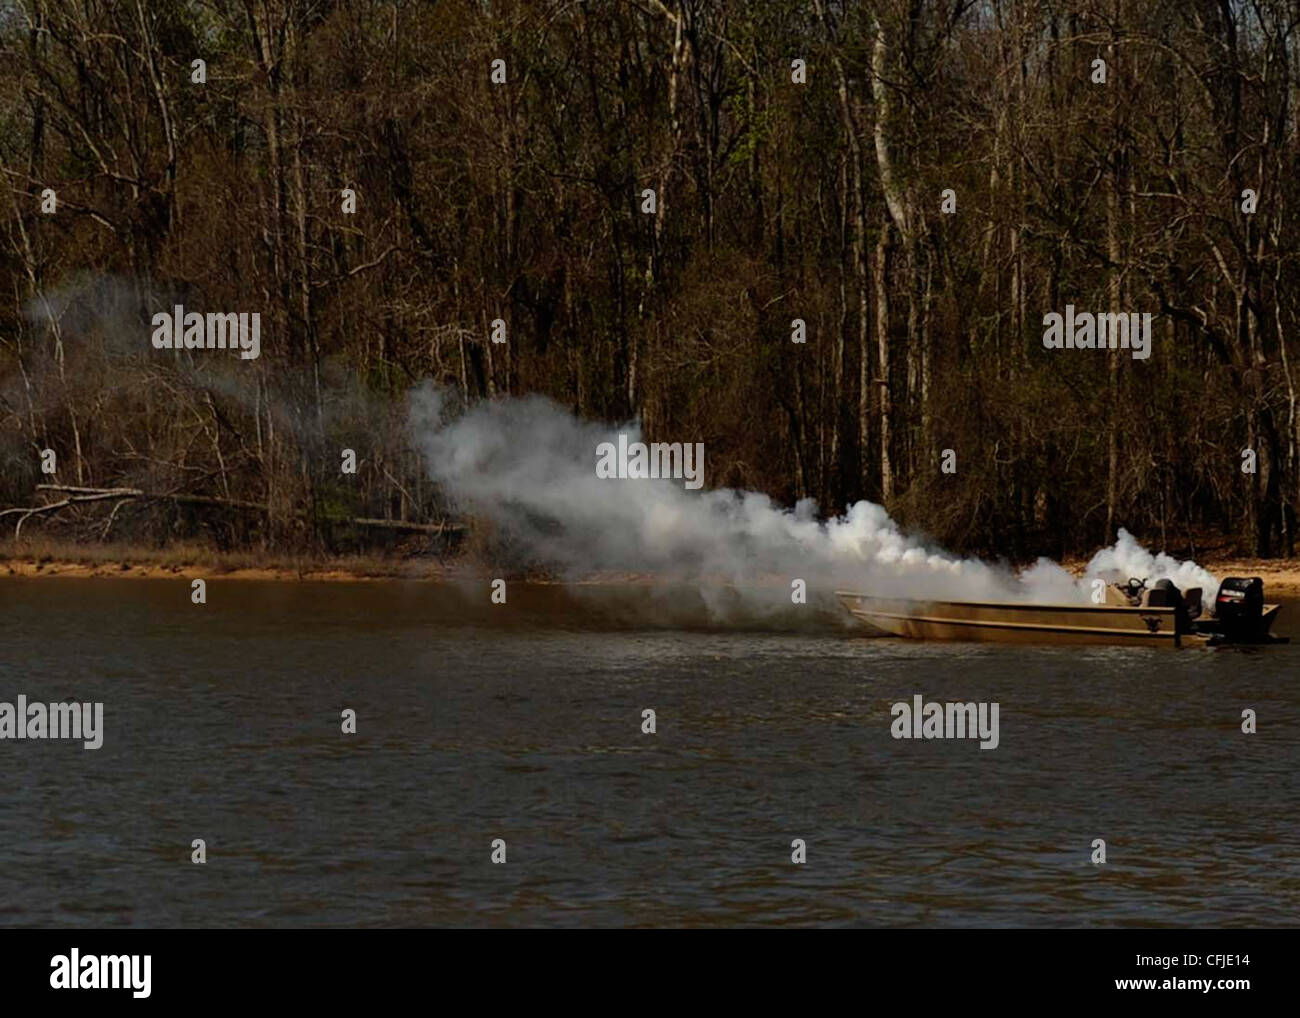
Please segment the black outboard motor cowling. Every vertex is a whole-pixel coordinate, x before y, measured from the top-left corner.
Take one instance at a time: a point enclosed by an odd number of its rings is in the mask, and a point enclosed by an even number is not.
[[[1258,577],[1248,578],[1229,577],[1223,580],[1215,600],[1215,615],[1220,625],[1222,633],[1231,640],[1248,640],[1258,635],[1262,628],[1263,590],[1262,580]]]

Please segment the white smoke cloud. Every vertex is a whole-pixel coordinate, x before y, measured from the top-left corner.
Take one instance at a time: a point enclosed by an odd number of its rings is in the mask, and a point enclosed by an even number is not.
[[[1217,578],[1193,562],[1177,560],[1164,553],[1153,554],[1141,546],[1127,530],[1120,527],[1115,545],[1095,553],[1087,568],[1087,575],[1110,579],[1142,578],[1148,580],[1148,586],[1162,578],[1170,579],[1182,591],[1197,587],[1202,588],[1207,604],[1213,598],[1219,583]]]
[[[787,511],[758,493],[727,490],[687,491],[680,480],[605,480],[595,476],[596,446],[626,433],[630,442],[641,438],[636,423],[613,428],[581,420],[540,395],[484,401],[462,410],[449,404],[449,394],[427,383],[411,394],[411,422],[432,476],[459,510],[491,521],[533,557],[534,562],[574,579],[600,571],[651,572],[671,579],[733,585],[760,602],[789,604],[790,579],[805,579],[810,597],[826,598],[836,589],[850,589],[883,596],[945,599],[1086,602],[1092,590],[1088,579],[1171,578],[1181,588],[1200,585],[1212,596],[1215,579],[1195,565],[1148,553],[1124,530],[1115,546],[1098,553],[1081,579],[1045,558],[1018,574],[1005,566],[954,556],[902,532],[881,506],[862,500],[838,518],[820,521],[810,499]]]

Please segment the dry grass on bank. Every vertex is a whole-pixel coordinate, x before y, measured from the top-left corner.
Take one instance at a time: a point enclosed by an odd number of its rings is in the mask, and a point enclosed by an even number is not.
[[[33,576],[160,578],[220,576],[229,579],[319,580],[359,581],[389,579],[436,579],[444,575],[443,566],[434,559],[375,555],[318,556],[264,553],[251,550],[223,551],[195,543],[178,543],[159,548],[120,544],[83,544],[39,537],[15,541],[11,538],[0,539],[0,576]]]
[[[363,582],[378,580],[441,580],[466,569],[464,561],[441,561],[429,556],[367,555],[316,556],[266,553],[249,550],[222,551],[197,543],[176,543],[161,548],[124,544],[85,544],[38,536],[15,541],[10,537],[0,538],[0,576],[124,577],[131,578],[221,577],[231,579]],[[1263,560],[1225,557],[1200,563],[1216,576],[1261,576],[1268,598],[1300,598],[1300,558]],[[654,583],[658,577],[629,573],[599,573],[576,582],[593,583]],[[554,582],[542,574],[522,576],[530,582]],[[1065,563],[1076,574],[1087,564],[1081,560]]]

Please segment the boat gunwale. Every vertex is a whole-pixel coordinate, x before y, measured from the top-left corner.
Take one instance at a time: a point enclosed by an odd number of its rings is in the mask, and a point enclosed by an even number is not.
[[[1056,625],[1041,623],[1028,623],[948,618],[866,611],[854,611],[850,608],[850,614],[865,621],[875,618],[914,622],[930,625],[963,626],[1012,631],[1043,632],[1117,638],[1124,639],[1137,638],[1143,641],[1158,640],[1172,640],[1176,646],[1181,638],[1190,634],[1180,633],[1175,630],[1159,631]]]
[[[1166,606],[1149,607],[1096,604],[1051,604],[1012,602],[986,602],[915,598],[864,594],[856,592],[836,590],[833,596],[848,597],[871,602],[890,602],[937,605],[955,605],[982,608],[1013,609],[1039,611],[1068,611],[1077,612],[1098,611],[1114,613],[1175,614],[1176,608]]]

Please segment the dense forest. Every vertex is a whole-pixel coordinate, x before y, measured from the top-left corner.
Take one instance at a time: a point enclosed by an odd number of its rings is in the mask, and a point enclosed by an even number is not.
[[[1090,551],[1124,525],[1155,546],[1188,555],[1205,535],[1223,535],[1246,555],[1292,554],[1300,499],[1297,399],[1300,311],[1300,0],[536,0],[0,0],[0,510],[68,501],[58,512],[6,514],[0,526],[155,541],[201,532],[226,545],[330,548],[367,537],[362,520],[438,523],[449,510],[411,445],[405,397],[424,378],[458,389],[466,402],[542,392],[584,418],[641,422],[647,439],[705,443],[708,486],[760,490],[784,505],[811,496],[828,515],[866,498],[956,550],[1022,557]],[[174,308],[261,314],[261,356],[153,348],[151,318]],[[1077,310],[1151,315],[1151,353],[1044,348],[1045,315]],[[158,497],[123,499],[88,493],[123,488]],[[342,449],[357,451],[357,474],[340,472]]]

